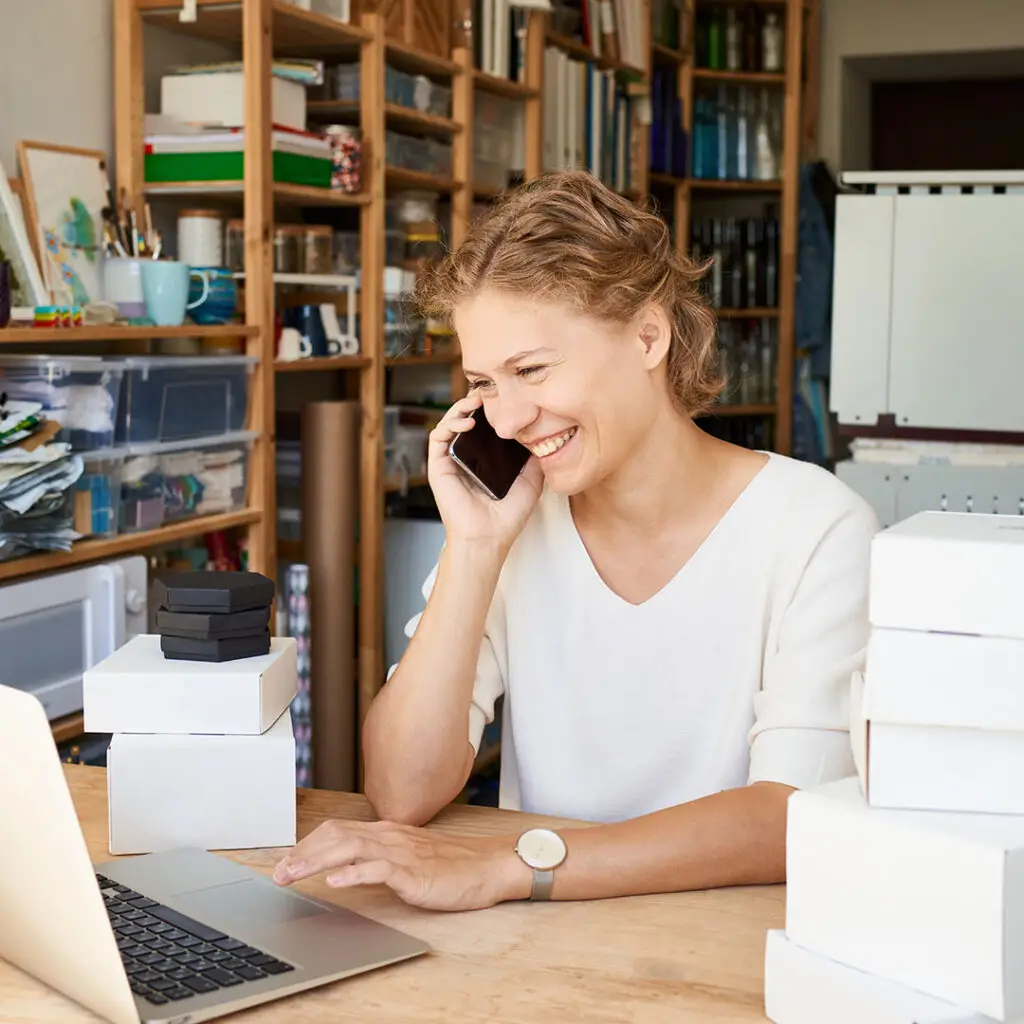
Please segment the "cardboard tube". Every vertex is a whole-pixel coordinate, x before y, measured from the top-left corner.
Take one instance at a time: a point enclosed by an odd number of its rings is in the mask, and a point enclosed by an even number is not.
[[[303,405],[302,417],[303,545],[309,570],[311,653],[312,751],[314,785],[320,788],[351,791],[356,789],[357,703],[355,670],[356,624],[354,585],[357,516],[359,505],[358,479],[360,411],[358,402],[313,402]]]

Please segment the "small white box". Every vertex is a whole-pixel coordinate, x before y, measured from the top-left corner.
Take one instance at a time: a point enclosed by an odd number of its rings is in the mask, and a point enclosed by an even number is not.
[[[196,733],[257,735],[268,729],[289,706],[297,691],[297,648],[295,638],[272,638],[268,655],[217,663],[166,659],[161,651],[159,635],[145,634],[136,637],[83,674],[85,731],[103,733]]]
[[[286,711],[268,731],[258,736],[215,735],[123,734],[113,736],[107,754],[110,853],[117,855],[155,852],[187,846],[218,850],[292,846],[296,840],[295,746],[290,711]]]
[[[786,935],[794,942],[840,962],[1000,1020],[1024,1016],[1024,853],[1024,817],[876,809],[867,805],[856,776],[809,790],[794,792],[788,802]]]
[[[245,125],[245,100],[244,75],[240,70],[196,74],[166,75],[161,78],[161,114],[171,116],[188,123],[210,127],[239,128]],[[306,89],[303,84],[273,75],[271,81],[271,116],[273,124],[301,131],[306,131]]]
[[[1024,684],[1024,641],[953,634],[933,634],[874,629],[869,642],[866,675],[854,674],[851,692],[851,738],[856,766],[870,805],[880,807],[1024,815]]]
[[[1019,598],[1019,582],[1024,576],[1024,520],[1023,516],[922,511],[875,535],[872,542],[869,597],[869,616],[872,625],[893,628],[1024,638],[1024,607]]]
[[[770,930],[767,936],[765,962],[765,1014],[776,1024],[994,1024],[993,1019],[871,974],[860,971],[799,946],[779,930]]]

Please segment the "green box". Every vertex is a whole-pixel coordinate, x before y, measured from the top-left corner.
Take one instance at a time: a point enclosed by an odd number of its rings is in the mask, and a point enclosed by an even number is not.
[[[242,181],[244,177],[244,153],[236,152],[170,153],[146,153],[144,159],[144,175],[146,183],[210,182]],[[273,181],[313,187],[330,188],[332,165],[330,159],[325,159],[275,151],[272,155]]]

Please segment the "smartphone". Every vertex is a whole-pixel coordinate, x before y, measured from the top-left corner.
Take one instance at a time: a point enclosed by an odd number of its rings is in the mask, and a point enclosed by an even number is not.
[[[504,498],[530,457],[530,451],[517,441],[500,437],[494,430],[486,418],[483,407],[479,407],[471,414],[475,424],[472,429],[457,435],[449,444],[449,454],[462,470],[494,500],[500,500]]]

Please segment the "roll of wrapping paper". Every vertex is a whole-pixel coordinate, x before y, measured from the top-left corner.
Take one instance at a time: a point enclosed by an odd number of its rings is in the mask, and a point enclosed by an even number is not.
[[[357,402],[314,402],[303,405],[301,462],[303,487],[302,531],[309,581],[313,779],[318,788],[353,791],[357,784],[357,685],[355,669],[356,621],[354,586],[358,482],[360,410]]]

